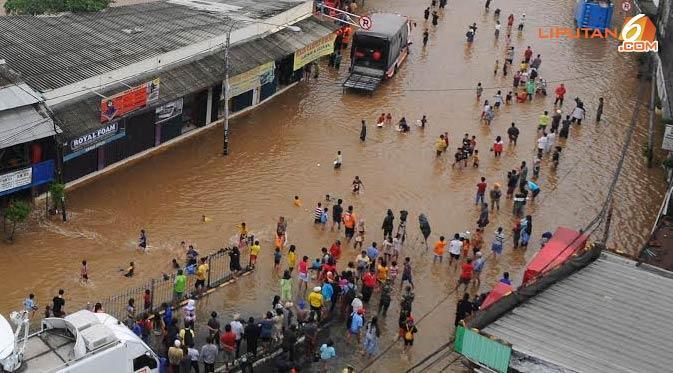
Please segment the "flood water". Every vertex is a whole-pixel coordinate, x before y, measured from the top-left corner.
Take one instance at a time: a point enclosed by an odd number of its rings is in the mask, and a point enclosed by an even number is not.
[[[341,83],[346,78],[346,57],[339,73],[323,65],[318,82],[302,83],[258,109],[231,122],[230,156],[221,156],[223,127],[215,128],[152,157],[99,178],[89,184],[68,192],[69,222],[34,218],[30,225],[19,229],[15,244],[0,244],[0,271],[3,275],[1,313],[17,309],[28,292],[35,292],[39,305],[47,304],[59,288],[65,289],[68,311],[170,271],[170,258],[184,258],[177,245],[182,240],[193,243],[202,254],[226,246],[237,231],[236,224],[244,221],[264,245],[257,272],[198,304],[203,316],[213,309],[257,315],[268,309],[273,295],[278,292],[278,276],[272,272],[272,237],[278,215],[287,216],[289,242],[297,245],[299,254],[314,257],[340,235],[313,226],[312,208],[328,193],[354,206],[357,215],[366,217],[368,229],[366,241],[381,240],[380,224],[387,209],[410,211],[409,233],[417,237],[417,215],[427,213],[433,232],[431,239],[473,229],[479,213],[473,199],[479,177],[505,185],[506,171],[533,160],[538,116],[553,106],[553,90],[560,81],[568,87],[564,115],[572,109],[575,95],[587,104],[587,122],[572,128],[558,170],[553,171],[546,157],[540,174],[541,195],[526,211],[534,216],[534,244],[542,233],[562,225],[578,230],[599,211],[616,164],[635,103],[637,61],[635,56],[619,54],[614,40],[538,40],[537,26],[572,26],[572,1],[537,0],[534,10],[523,0],[493,1],[490,14],[484,14],[482,2],[449,2],[437,27],[430,26],[430,41],[425,51],[421,47],[423,5],[418,2],[367,0],[368,10],[393,10],[418,20],[411,56],[395,77],[372,95],[342,94]],[[648,170],[640,151],[647,134],[647,111],[643,110],[616,192],[609,247],[635,255],[651,227],[666,187],[661,169]],[[447,340],[451,336],[456,299],[452,297],[435,307],[454,287],[458,274],[446,264],[436,265],[417,246],[402,253],[412,257],[417,287],[414,313],[423,319],[411,354],[400,358],[401,345],[392,348],[370,368],[394,371],[408,367]],[[497,42],[493,36],[493,8],[502,7],[501,21],[505,26],[508,13],[526,11],[527,21],[523,35],[511,34],[518,59],[529,44],[542,58],[541,75],[548,80],[549,97],[503,107],[489,128],[479,123],[480,105],[475,99],[474,88],[479,80],[486,87],[483,98],[492,98],[496,87],[511,90],[511,77],[492,76],[495,59],[503,60],[506,26]],[[503,271],[509,271],[518,282],[524,265],[537,251],[537,243],[524,252],[512,252],[509,238],[503,257],[487,262],[481,292],[490,288]],[[482,166],[461,171],[451,168],[452,156],[464,132],[476,135]],[[423,132],[414,126],[410,134],[401,134],[391,128],[377,129],[373,124],[380,112],[391,112],[395,121],[404,116],[413,123],[425,113],[430,125]],[[517,147],[507,148],[500,160],[487,151],[496,135],[503,135],[513,120],[522,129]],[[494,230],[501,224],[508,233],[512,226],[511,203],[502,199],[502,211],[491,215],[486,237],[489,244]],[[395,294],[380,344],[385,350],[396,332],[398,298]],[[450,151],[436,160],[433,142],[445,130],[450,133]],[[151,249],[143,255],[135,250],[140,228],[147,229]],[[465,47],[465,28],[474,20],[479,28],[473,46]],[[80,260],[89,261],[91,284],[78,283]],[[364,179],[364,194],[353,196],[349,187],[355,174]],[[605,115],[600,125],[593,120],[599,95],[605,97]],[[137,276],[132,279],[123,278],[118,270],[135,260]],[[361,117],[369,123],[367,140],[362,144],[358,138]],[[330,166],[338,149],[344,153],[344,164],[338,172]],[[355,355],[344,359],[361,368],[368,362]],[[299,195],[305,203],[301,209],[292,205],[292,196]],[[337,346],[337,354],[344,354],[346,347]],[[209,223],[201,223],[202,214],[210,218]]]

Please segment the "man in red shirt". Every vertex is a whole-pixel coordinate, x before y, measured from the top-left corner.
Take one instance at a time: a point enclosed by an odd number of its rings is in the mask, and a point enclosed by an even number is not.
[[[472,259],[467,257],[467,261],[461,265],[461,272],[458,283],[456,286],[456,291],[460,287],[461,283],[465,285],[465,291],[467,291],[467,286],[471,281],[474,268],[472,264]]]
[[[529,62],[533,54],[533,52],[530,46],[528,46],[524,53],[524,58],[526,63],[530,63]]]
[[[221,347],[223,348],[224,354],[225,369],[229,368],[228,367],[229,363],[234,363],[236,348],[236,334],[233,332],[230,324],[225,325],[225,331],[220,337]]]
[[[566,95],[566,88],[565,88],[563,83],[561,83],[556,89],[555,91],[556,95],[556,99],[554,105],[557,105],[560,101],[560,106],[564,105],[563,104],[564,98],[565,93]]]
[[[362,289],[363,297],[362,301],[367,304],[369,300],[377,283],[377,280],[373,269],[365,273],[362,280],[363,282],[363,287]]]
[[[485,192],[487,188],[487,184],[485,181],[485,177],[481,177],[481,182],[476,185],[477,187],[477,191],[475,199],[475,205],[479,205],[480,202],[485,204]]]
[[[336,240],[334,244],[330,247],[330,255],[336,260],[338,260],[340,258],[341,252],[341,245],[340,240]]]

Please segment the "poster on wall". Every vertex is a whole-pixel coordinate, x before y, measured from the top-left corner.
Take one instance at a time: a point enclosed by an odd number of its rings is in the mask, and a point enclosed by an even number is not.
[[[31,184],[32,180],[32,166],[27,168],[12,172],[6,174],[0,175],[0,192],[6,191],[27,185]]]
[[[665,130],[665,131],[662,143],[662,149],[665,150],[669,151],[673,151],[673,125],[666,125]]]
[[[275,62],[272,61],[259,66],[237,75],[233,77],[229,78],[229,97],[234,97],[270,82],[274,80]]]
[[[160,79],[157,78],[143,84],[129,89],[112,96],[102,99],[100,105],[101,115],[100,119],[101,123],[105,123],[122,116],[128,113],[145,107],[157,101],[159,97]]]
[[[295,71],[321,57],[329,55],[334,52],[334,44],[336,37],[335,32],[325,36],[296,51],[294,55],[294,61],[293,70]]]
[[[177,100],[158,107],[157,107],[155,112],[156,116],[155,123],[159,124],[167,121],[178,116],[182,115],[183,107],[183,97]]]

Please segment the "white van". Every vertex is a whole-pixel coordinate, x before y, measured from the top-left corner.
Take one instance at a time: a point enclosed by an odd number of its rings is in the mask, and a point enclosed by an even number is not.
[[[107,314],[82,310],[62,318],[47,318],[42,321],[40,332],[29,335],[25,334],[23,338],[18,337],[22,328],[29,328],[26,313],[21,314],[13,313],[11,319],[17,324],[17,329],[14,333],[8,321],[0,314],[0,362],[3,371],[16,372],[102,373],[106,372],[135,373],[159,373],[159,360],[156,354],[135,334],[115,318]]]

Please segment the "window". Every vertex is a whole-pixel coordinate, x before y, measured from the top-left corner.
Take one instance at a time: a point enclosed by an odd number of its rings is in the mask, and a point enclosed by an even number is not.
[[[157,367],[157,363],[155,359],[151,355],[147,354],[144,354],[139,356],[133,360],[133,367],[134,371],[136,371],[146,367],[150,369],[156,369]]]

